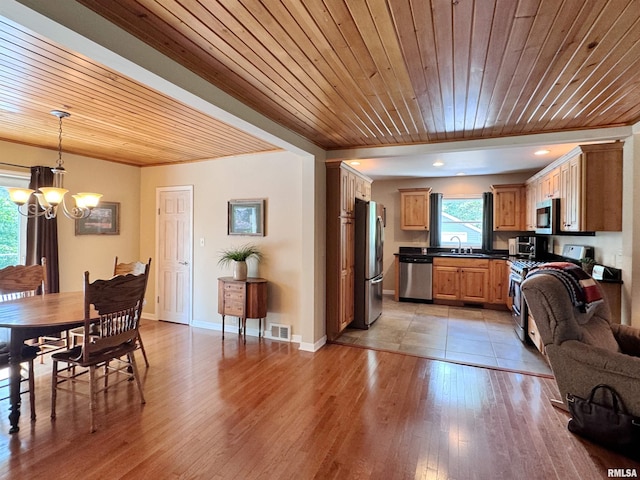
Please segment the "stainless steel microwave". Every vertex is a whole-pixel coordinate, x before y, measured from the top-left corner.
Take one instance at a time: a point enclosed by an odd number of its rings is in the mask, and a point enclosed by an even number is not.
[[[536,206],[536,228],[535,230],[536,234],[555,234],[558,230],[559,224],[560,206],[559,199],[548,199],[541,202],[538,202]]]

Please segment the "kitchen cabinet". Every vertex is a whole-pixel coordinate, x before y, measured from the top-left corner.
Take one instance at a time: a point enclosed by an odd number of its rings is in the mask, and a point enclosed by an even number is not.
[[[326,187],[327,220],[326,233],[326,297],[327,301],[326,324],[327,338],[334,341],[354,318],[354,242],[355,226],[354,221],[355,197],[370,201],[372,180],[343,163],[337,162],[327,164]]]
[[[535,320],[532,315],[528,315],[528,330],[527,334],[530,340],[537,349],[545,356],[545,350],[544,345],[540,336],[538,328]]]
[[[355,205],[356,177],[353,173],[346,168],[340,168],[340,190],[338,194],[341,200],[340,217],[352,217],[354,214]]]
[[[510,279],[511,267],[510,262],[506,261],[506,270],[504,273],[504,284],[507,291],[505,302],[508,311],[512,312],[513,302],[513,297],[509,296],[510,284]]]
[[[433,300],[478,303],[500,305],[507,305],[509,299],[508,294],[509,266],[506,260],[500,259],[459,258],[454,257],[435,257],[433,261]]]
[[[580,194],[581,166],[580,157],[577,156],[564,163],[561,167],[561,176],[562,180],[561,197],[560,230],[569,232],[580,231],[581,226],[580,217]]]
[[[538,183],[539,193],[537,196],[538,201],[553,198],[560,198],[561,173],[561,169],[557,167],[545,173],[539,180]]]
[[[583,146],[584,150],[563,164],[563,191],[561,197],[561,221],[560,230],[571,232],[596,231],[621,231],[622,225],[622,146],[616,149],[605,150],[586,148],[596,146]]]
[[[433,286],[432,295],[433,299],[456,300],[460,300],[460,271],[459,266],[441,265],[440,259],[434,259],[433,271]]]
[[[466,302],[486,303],[489,299],[488,293],[489,283],[489,259],[467,259],[442,257],[444,258],[434,258],[433,269],[433,300],[454,300]]]
[[[505,185],[492,185],[491,189],[493,193],[494,219],[494,231],[521,231],[525,230],[525,209],[526,187],[524,184],[507,184]]]
[[[525,229],[529,231],[535,230],[536,226],[536,205],[538,201],[538,184],[537,180],[531,180],[526,183],[525,192],[525,203],[526,207],[525,218]]]
[[[341,310],[339,318],[339,331],[344,330],[348,324],[352,322],[354,317],[354,249],[355,219],[346,217],[340,219],[341,239],[342,251],[340,257],[340,300]]]
[[[506,305],[508,297],[508,280],[510,267],[508,265],[506,260],[501,260],[498,259],[489,261],[489,280],[490,284],[489,293],[489,303],[496,304],[504,304]]]
[[[371,185],[370,181],[369,181],[358,175],[359,176],[355,176],[355,197],[363,200],[367,201],[371,200]]]
[[[603,144],[580,145],[529,179],[527,185],[538,182],[540,195],[547,195],[547,198],[560,198],[560,232],[577,232],[622,231],[622,172],[623,162],[622,155],[623,141]],[[527,201],[527,219],[531,215],[535,216],[535,205]],[[531,219],[526,224],[530,225]]]
[[[399,189],[400,195],[401,221],[400,229],[404,230],[429,230],[429,204],[431,188],[411,188],[409,189]]]

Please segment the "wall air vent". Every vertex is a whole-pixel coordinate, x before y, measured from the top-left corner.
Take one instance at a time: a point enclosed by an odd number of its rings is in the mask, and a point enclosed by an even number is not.
[[[270,337],[273,339],[291,341],[291,329],[290,325],[278,324],[270,324]]]

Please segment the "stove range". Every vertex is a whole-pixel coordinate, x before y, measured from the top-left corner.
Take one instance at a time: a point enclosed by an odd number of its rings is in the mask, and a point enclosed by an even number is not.
[[[525,277],[528,270],[548,262],[543,261],[524,259],[520,259],[516,260],[511,260],[511,271],[518,274],[522,277]]]

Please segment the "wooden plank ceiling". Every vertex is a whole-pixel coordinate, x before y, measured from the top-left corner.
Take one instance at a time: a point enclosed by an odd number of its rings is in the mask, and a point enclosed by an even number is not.
[[[640,0],[150,0],[77,0],[258,111],[326,149],[415,144],[628,125],[640,119]],[[1,74],[13,82],[2,86],[0,102],[5,102],[9,91],[27,88],[21,95],[36,96],[38,111],[90,103],[96,108],[79,119],[95,141],[141,164],[234,154],[244,149],[267,150],[271,147],[196,112],[71,53],[11,30],[5,24],[2,36],[12,33],[9,42],[28,43],[21,56],[7,60],[18,47],[2,39]],[[42,90],[71,80],[80,84],[79,90],[57,98],[58,92]],[[27,87],[8,72],[10,67],[24,69],[23,75],[42,80]],[[108,129],[120,142],[117,146],[102,136],[101,127]],[[37,125],[50,133],[50,120]],[[47,102],[52,98],[61,99],[54,106]]]
[[[131,165],[144,166],[186,162],[276,150],[274,146],[179,103],[169,97],[137,83],[84,57],[65,49],[0,18],[0,139],[30,145],[55,149],[58,145],[58,119],[48,112],[55,109],[68,112],[72,116],[63,120],[62,148],[65,153],[72,153]],[[12,158],[2,158],[3,162],[12,163]]]

